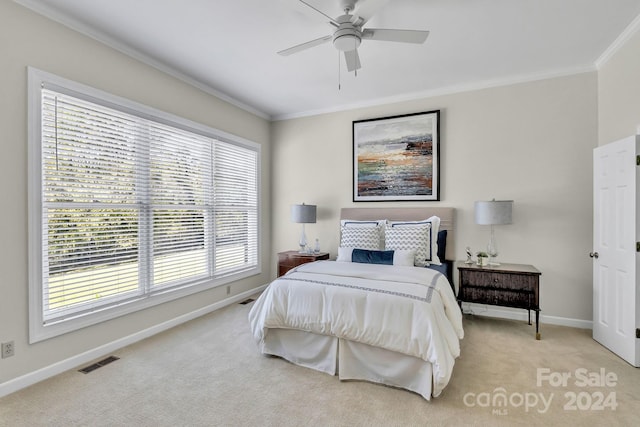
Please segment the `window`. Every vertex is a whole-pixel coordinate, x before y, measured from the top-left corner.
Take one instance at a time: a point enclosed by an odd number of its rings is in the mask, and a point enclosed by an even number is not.
[[[32,342],[40,340],[260,272],[258,255],[259,179],[260,145],[30,68],[29,72],[30,108],[29,176],[30,180],[30,317]]]

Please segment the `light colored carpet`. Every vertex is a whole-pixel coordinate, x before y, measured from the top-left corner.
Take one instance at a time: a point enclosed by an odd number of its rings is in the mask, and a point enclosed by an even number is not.
[[[521,322],[465,315],[464,323],[466,336],[462,343],[462,355],[456,363],[452,380],[441,396],[429,402],[411,392],[364,382],[342,382],[336,377],[295,366],[277,358],[261,356],[249,333],[247,315],[251,305],[235,304],[113,353],[121,359],[88,374],[70,371],[0,399],[0,425],[5,426],[404,426],[416,425],[453,426],[539,425],[626,426],[637,425],[640,408],[640,372],[592,340],[589,331],[542,324],[542,341],[534,340],[534,327]],[[575,375],[578,368],[596,377],[602,369],[617,376],[615,386],[583,386]],[[537,368],[546,368],[553,378],[565,372],[572,374],[565,385],[551,386],[547,380],[537,385]],[[491,400],[502,392],[509,398],[504,407]],[[609,398],[603,410],[593,408],[601,396]],[[572,396],[576,396],[575,411],[569,408]],[[540,397],[551,402],[546,411]],[[615,397],[616,409],[611,408],[611,396]],[[525,408],[527,398],[531,407]]]

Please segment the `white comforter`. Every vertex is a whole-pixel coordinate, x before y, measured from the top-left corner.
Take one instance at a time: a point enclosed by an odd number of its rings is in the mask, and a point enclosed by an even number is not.
[[[374,346],[420,358],[431,363],[433,367],[433,396],[438,396],[450,379],[455,359],[460,354],[459,339],[463,338],[462,317],[449,283],[441,273],[425,268],[325,261],[303,264],[272,282],[254,304],[249,314],[250,325],[255,339],[262,351],[265,338],[270,328],[296,329],[325,335],[329,335]]]

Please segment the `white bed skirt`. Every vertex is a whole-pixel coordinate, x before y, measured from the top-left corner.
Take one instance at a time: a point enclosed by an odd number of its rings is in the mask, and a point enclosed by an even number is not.
[[[263,353],[279,356],[297,365],[306,367],[333,375],[337,374],[337,365],[338,339],[335,337],[320,335],[298,330],[282,329],[269,329],[264,341]]]
[[[430,363],[418,358],[356,342],[340,339],[336,337],[321,335],[297,330],[285,329],[269,329],[264,340],[263,353],[278,356],[297,365],[320,371],[332,375],[339,375],[340,380],[361,380],[379,383],[412,391],[419,394],[429,401],[432,395],[432,367]]]

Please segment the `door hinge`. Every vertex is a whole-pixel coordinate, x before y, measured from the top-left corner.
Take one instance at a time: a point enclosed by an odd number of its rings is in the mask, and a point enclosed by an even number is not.
[[[637,155],[636,158],[636,165],[640,165],[640,155]]]
[[[636,338],[640,338],[640,329],[637,328],[636,331]]]
[[[639,252],[640,252],[640,242],[636,242],[636,251]]]

